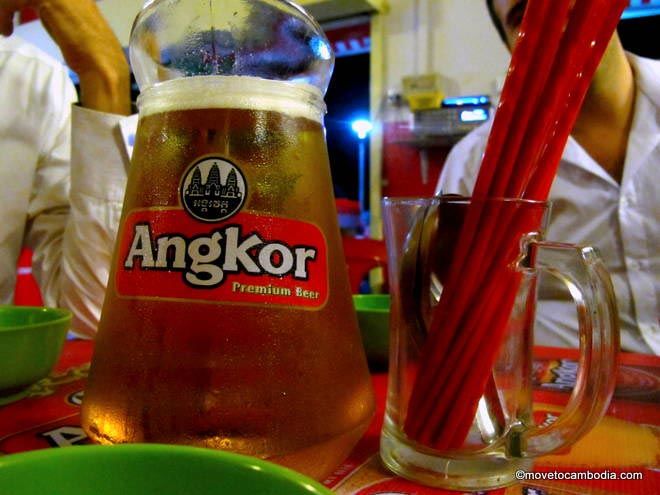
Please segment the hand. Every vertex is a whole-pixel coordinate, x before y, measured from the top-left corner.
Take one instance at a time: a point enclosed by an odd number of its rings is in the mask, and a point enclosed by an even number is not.
[[[14,12],[28,5],[38,10],[42,23],[60,49],[68,66],[79,75],[81,88],[81,103],[86,107],[101,111],[128,115],[130,111],[130,74],[128,64],[120,43],[93,0],[0,0],[0,28],[3,34],[11,34],[12,30],[11,22]]]

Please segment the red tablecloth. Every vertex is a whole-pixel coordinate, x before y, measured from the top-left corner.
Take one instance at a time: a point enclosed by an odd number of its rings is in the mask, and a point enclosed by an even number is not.
[[[563,473],[575,473],[576,477],[590,476],[600,479],[582,480],[538,480],[513,487],[489,492],[498,495],[550,495],[583,494],[604,495],[637,494],[649,495],[660,493],[660,357],[623,354],[620,358],[617,390],[606,417],[586,436],[566,453],[537,459],[535,472],[552,475],[556,469]],[[93,349],[90,341],[71,341],[66,343],[57,366],[51,376],[35,385],[27,398],[0,408],[0,455],[51,447],[62,447],[86,443],[87,439],[79,424],[79,407]],[[377,413],[369,429],[348,458],[324,484],[337,493],[363,495],[415,495],[457,493],[423,487],[394,476],[381,466],[378,456],[379,435],[383,416],[387,378],[385,374],[373,374],[373,380],[378,404]],[[550,419],[561,411],[575,380],[576,352],[538,347],[535,360],[535,412],[537,421]],[[643,479],[621,480],[622,475],[632,475]]]

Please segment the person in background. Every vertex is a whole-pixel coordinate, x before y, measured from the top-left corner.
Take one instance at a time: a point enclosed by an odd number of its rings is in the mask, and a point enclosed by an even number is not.
[[[616,33],[610,42],[593,80],[564,152],[558,172],[550,193],[552,204],[550,221],[546,237],[551,240],[598,247],[612,277],[618,303],[622,350],[660,355],[660,252],[660,198],[658,172],[660,165],[660,62],[635,56],[624,51]],[[543,283],[539,296],[535,337],[537,344],[578,347],[574,305],[565,290],[559,290],[548,280]],[[457,193],[469,196],[474,185],[491,126],[486,124],[468,135],[453,148],[445,164],[436,190],[438,194]],[[527,2],[519,0],[485,0],[494,24],[509,49],[514,45]]]
[[[120,214],[126,179],[127,158],[117,127],[120,119],[131,112],[129,68],[121,46],[93,0],[0,0],[0,120],[0,196],[3,202],[0,224],[0,303],[11,303],[15,279],[17,257],[22,246],[33,248],[33,272],[40,286],[45,305],[68,307],[74,314],[72,330],[79,335],[92,337],[96,330],[108,275],[110,260]],[[44,26],[60,48],[67,63],[80,79],[80,104],[76,105],[76,92],[66,68],[36,48],[12,34],[14,12],[28,6],[37,9]]]

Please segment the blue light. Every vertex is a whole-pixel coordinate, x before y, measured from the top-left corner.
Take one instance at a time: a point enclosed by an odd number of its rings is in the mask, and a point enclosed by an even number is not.
[[[460,116],[460,120],[463,122],[480,122],[488,120],[488,113],[483,109],[479,108],[477,109],[469,110],[465,110],[461,111]]]
[[[371,122],[365,119],[359,119],[352,122],[351,126],[353,130],[358,136],[359,139],[365,139],[373,129]]]
[[[443,106],[448,107],[452,107],[468,105],[474,105],[472,106],[488,104],[490,101],[489,97],[485,95],[477,95],[475,96],[469,96],[451,97],[445,98],[442,102]]]
[[[656,0],[652,0],[652,4],[640,4],[640,2],[635,2],[640,5],[634,5],[632,1],[630,6],[624,11],[622,15],[622,19],[628,19],[660,15],[660,2]]]

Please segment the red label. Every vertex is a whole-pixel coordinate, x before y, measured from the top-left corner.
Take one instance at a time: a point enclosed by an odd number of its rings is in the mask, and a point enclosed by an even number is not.
[[[181,209],[136,210],[126,217],[120,241],[116,285],[119,295],[129,297],[162,298],[238,303],[287,305],[305,308],[318,308],[324,305],[328,297],[327,250],[324,234],[314,224],[283,218],[240,212],[224,222],[211,224],[198,222]]]

